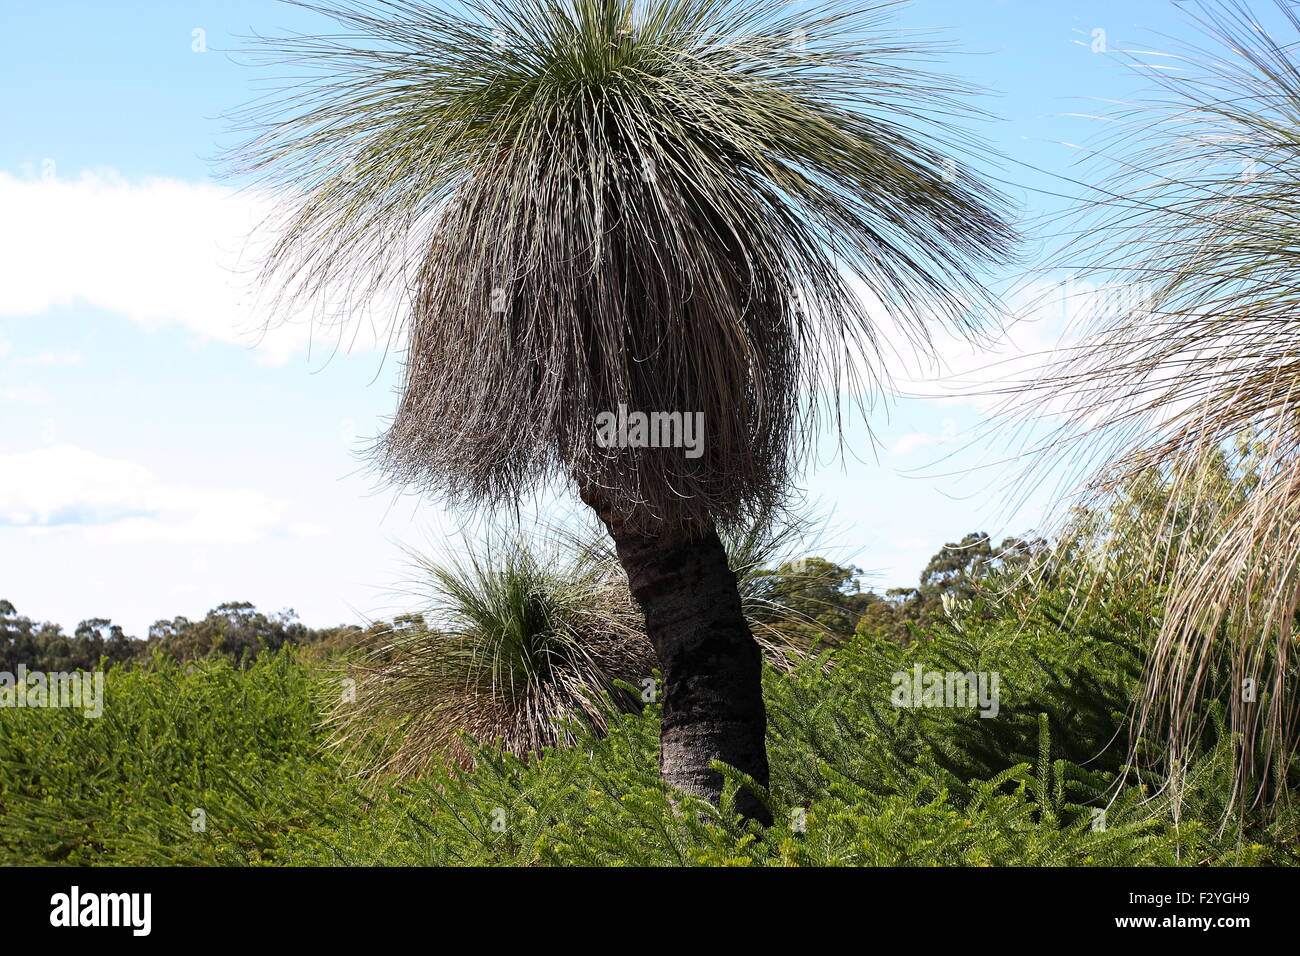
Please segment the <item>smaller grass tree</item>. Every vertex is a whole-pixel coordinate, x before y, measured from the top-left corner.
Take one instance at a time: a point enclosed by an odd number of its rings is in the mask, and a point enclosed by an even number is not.
[[[524,757],[574,742],[577,725],[603,735],[610,707],[632,712],[657,699],[656,656],[621,568],[608,545],[596,537],[557,530],[533,536],[494,534],[467,546],[460,558],[443,562],[413,552],[414,592],[423,602],[422,611],[370,627],[355,653],[339,662],[341,685],[330,684],[333,743],[357,757],[366,771],[415,776],[444,761],[469,766],[474,760],[465,738]],[[727,538],[728,556],[739,582],[746,616],[769,664],[786,672],[803,656],[802,617],[762,590],[763,571],[805,543],[806,521],[765,518]],[[339,685],[349,693],[334,695]]]
[[[520,537],[495,537],[445,564],[412,555],[426,604],[424,612],[377,628],[369,652],[346,665],[355,682],[355,691],[335,706],[330,718],[337,728],[336,743],[365,755],[370,768],[411,776],[438,760],[471,763],[462,735],[524,757],[572,741],[570,721],[579,721],[600,733],[606,729],[606,694],[614,705],[630,710],[641,706],[622,685],[648,688],[655,669],[654,653],[621,574],[597,549],[564,539],[531,543]]]

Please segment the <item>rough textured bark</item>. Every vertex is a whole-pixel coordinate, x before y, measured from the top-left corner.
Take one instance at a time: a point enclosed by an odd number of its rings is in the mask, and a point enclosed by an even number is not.
[[[666,782],[717,803],[722,790],[722,775],[709,767],[718,759],[747,773],[766,788],[770,779],[765,747],[766,717],[761,688],[761,653],[744,617],[738,590],[721,541],[714,529],[691,535],[653,536],[628,528],[607,512],[598,495],[583,493],[584,500],[595,509],[611,534],[634,596],[645,617],[647,633],[656,650],[664,680],[660,756],[661,775]],[[743,789],[737,796],[737,811],[766,825],[772,822],[764,805]]]

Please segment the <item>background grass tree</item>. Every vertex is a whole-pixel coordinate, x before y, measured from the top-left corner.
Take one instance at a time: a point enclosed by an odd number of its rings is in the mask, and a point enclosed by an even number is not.
[[[619,569],[610,565],[600,549],[563,536],[531,542],[521,537],[497,536],[472,547],[459,560],[443,562],[412,554],[425,603],[425,612],[375,627],[371,647],[359,660],[343,662],[341,676],[353,679],[356,693],[334,697],[335,742],[364,755],[371,767],[412,777],[445,760],[469,766],[474,760],[465,738],[527,758],[545,748],[573,744],[576,724],[605,733],[609,706],[638,711],[643,704],[639,689],[652,687],[655,658]]]
[[[1185,7],[1203,29],[1205,44],[1160,56],[1149,75],[1157,90],[1147,101],[1117,107],[1110,117],[1120,148],[1101,147],[1096,156],[1112,175],[1083,201],[1075,236],[1053,267],[1064,266],[1100,290],[1080,303],[1092,322],[1080,340],[1028,390],[1036,408],[1046,405],[1065,422],[1043,447],[1070,455],[1086,473],[1083,519],[1135,502],[1160,503],[1134,514],[1143,520],[1104,527],[1090,549],[1121,565],[1115,580],[1148,582],[1162,590],[1167,606],[1147,666],[1137,733],[1166,740],[1173,788],[1213,717],[1200,703],[1206,697],[1225,697],[1239,791],[1261,799],[1286,787],[1300,729],[1292,666],[1300,585],[1300,354],[1297,350],[1297,311],[1300,306],[1300,58],[1300,13],[1287,1],[1256,8],[1218,0]],[[1071,546],[1096,530],[1077,525],[1061,539]],[[1254,778],[1277,786],[1248,787]]]
[[[572,746],[578,727],[603,736],[611,711],[636,712],[657,701],[656,657],[622,570],[602,529],[550,528],[528,534],[490,534],[478,540],[466,539],[462,555],[452,561],[412,552],[411,593],[421,600],[421,612],[373,624],[335,664],[340,684],[327,692],[333,744],[357,756],[367,771],[414,778],[447,763],[473,767],[477,747],[497,748],[527,760],[549,747]],[[770,666],[781,672],[790,672],[812,643],[805,633],[812,621],[804,609],[816,604],[769,586],[769,567],[806,543],[809,521],[783,512],[726,535],[725,542],[748,623]]]
[[[281,95],[251,108],[252,135],[237,167],[285,197],[266,274],[287,300],[306,298],[350,307],[399,293],[406,376],[394,421],[375,449],[390,478],[468,507],[509,504],[551,481],[571,484],[609,530],[666,680],[659,757],[664,781],[716,801],[724,785],[717,759],[767,783],[760,659],[718,531],[779,503],[820,422],[838,423],[840,397],[880,385],[881,320],[924,346],[931,321],[964,326],[982,311],[978,267],[1005,254],[1012,240],[1000,197],[961,160],[968,145],[945,118],[970,109],[961,86],[927,71],[925,45],[888,29],[890,3],[832,2],[804,10],[775,0],[474,0],[447,4],[377,0],[305,6],[336,21],[330,35],[272,41],[269,52],[294,75]],[[596,421],[619,409],[703,417],[703,441],[697,447],[606,447],[597,442]],[[763,820],[767,812],[754,796],[742,793],[736,809]]]

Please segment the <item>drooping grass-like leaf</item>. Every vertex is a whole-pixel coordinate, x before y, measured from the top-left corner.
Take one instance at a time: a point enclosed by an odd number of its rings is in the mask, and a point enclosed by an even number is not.
[[[1158,736],[1168,744],[1172,785],[1210,719],[1200,701],[1221,694],[1227,701],[1239,792],[1252,777],[1285,785],[1300,733],[1300,699],[1289,679],[1300,596],[1300,56],[1300,15],[1292,3],[1276,2],[1268,29],[1244,3],[1215,1],[1186,5],[1207,36],[1207,45],[1160,57],[1149,71],[1161,93],[1150,101],[1117,109],[1113,117],[1123,148],[1100,153],[1114,168],[1114,179],[1089,197],[1075,238],[1058,262],[1103,288],[1087,306],[1093,321],[1085,336],[1029,390],[1067,421],[1047,446],[1064,450],[1088,473],[1083,514],[1101,513],[1155,475],[1166,489],[1163,506],[1137,546],[1102,545],[1128,564],[1132,581],[1145,575],[1168,595],[1160,633],[1149,660],[1136,736]]]
[[[887,26],[892,3],[836,0],[806,8],[776,0],[345,0],[299,4],[336,20],[339,34],[273,41],[267,49],[295,72],[283,91],[245,116],[254,132],[234,167],[284,197],[266,272],[288,297],[331,302],[345,313],[393,288],[404,293],[405,381],[394,423],[375,449],[389,477],[470,504],[511,502],[546,480],[575,481],[649,529],[740,519],[779,501],[791,467],[826,417],[838,424],[841,398],[884,380],[876,355],[884,325],[896,324],[924,347],[930,322],[974,325],[987,305],[979,270],[1006,255],[1012,241],[1002,198],[967,162],[970,144],[947,119],[972,113],[961,85],[927,71],[928,46]],[[703,440],[691,448],[598,444],[597,415],[631,411],[702,417]]]

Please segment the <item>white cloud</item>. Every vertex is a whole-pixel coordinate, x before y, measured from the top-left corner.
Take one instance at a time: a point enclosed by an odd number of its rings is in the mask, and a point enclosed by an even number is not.
[[[944,430],[939,434],[921,431],[916,431],[905,434],[895,441],[891,446],[888,453],[890,457],[904,457],[920,449],[949,444],[958,440],[957,427],[956,422],[950,419],[945,419],[942,424]]]
[[[108,458],[75,446],[61,445],[17,454],[0,455],[0,526],[44,534],[72,528],[100,540],[235,543],[250,543],[273,535],[297,537],[319,533],[316,527],[289,518],[287,505],[258,490],[231,488],[208,488],[166,483],[138,463]]]
[[[889,456],[894,457],[903,457],[919,449],[934,445],[936,441],[934,436],[925,432],[911,432],[898,439],[889,449]]]
[[[915,360],[899,377],[899,389],[909,396],[936,400],[940,405],[968,405],[988,414],[1008,401],[1006,391],[1040,375],[1056,358],[1076,333],[1078,304],[1063,300],[1059,284],[1043,282],[1024,287],[1007,306],[1014,319],[974,341],[944,330],[934,335],[934,361]]]
[[[907,562],[911,564],[918,564],[923,562],[931,555],[939,550],[941,543],[938,539],[915,536],[907,536],[890,539],[889,545],[897,552],[917,556],[917,560]]]
[[[86,362],[84,353],[74,351],[64,352],[46,350],[31,356],[27,356],[16,359],[18,364],[35,367],[62,366],[81,366]]]
[[[986,414],[1006,403],[1005,390],[1040,373],[1075,335],[1084,304],[1079,297],[1069,298],[1069,283],[1023,280],[1006,303],[1008,317],[1001,327],[990,327],[972,338],[935,322],[925,329],[928,340],[918,330],[905,327],[873,291],[857,277],[846,276],[847,283],[865,303],[865,312],[872,318],[875,333],[874,354],[864,359],[853,355],[843,373],[854,376],[857,384],[870,386],[874,380],[871,371],[878,369],[892,393],[902,397],[930,400],[941,406],[967,406]],[[836,383],[827,375],[819,385],[830,390]],[[844,389],[851,383],[842,377],[838,384]]]
[[[0,230],[0,258],[4,271],[0,287],[0,315],[36,315],[58,307],[82,304],[120,314],[152,330],[176,323],[207,340],[257,347],[257,358],[278,363],[304,350],[309,340],[308,314],[271,315],[255,294],[253,279],[258,257],[257,228],[270,208],[267,197],[211,184],[162,179],[130,184],[111,174],[84,174],[78,180],[22,180],[0,172],[0,207],[5,213]],[[366,349],[374,343],[364,336],[349,347]],[[369,328],[359,316],[357,328]]]
[[[50,404],[52,400],[52,395],[44,386],[27,384],[29,385],[7,385],[0,389],[0,399],[9,404],[38,405]]]

